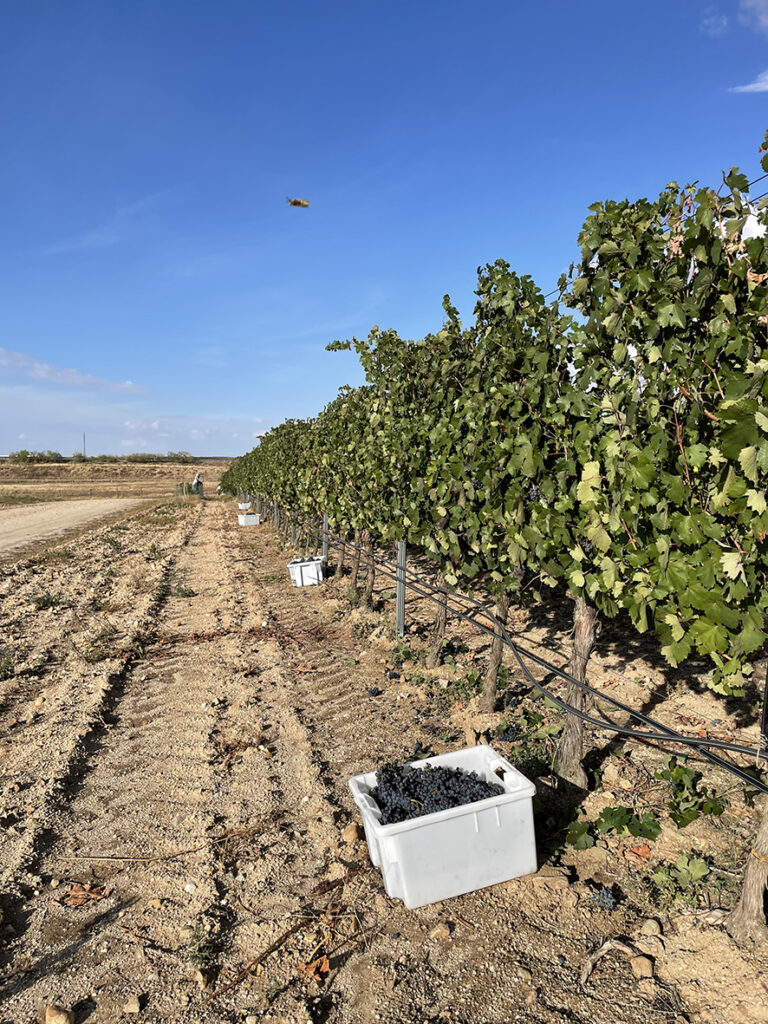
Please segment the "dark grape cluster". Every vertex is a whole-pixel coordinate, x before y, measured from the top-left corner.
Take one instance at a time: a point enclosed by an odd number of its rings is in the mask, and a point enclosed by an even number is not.
[[[504,786],[487,782],[474,772],[466,772],[461,769],[427,765],[421,768],[392,763],[384,765],[376,773],[377,784],[370,794],[381,809],[380,823],[384,825],[396,823],[496,796],[504,792]]]
[[[311,557],[301,558],[299,557],[292,559],[290,564],[294,565],[307,563],[316,561],[318,556],[309,556]]]
[[[617,902],[613,891],[605,886],[601,886],[600,890],[591,896],[588,901],[594,903],[597,907],[610,913],[617,908]]]
[[[520,738],[521,732],[519,726],[514,723],[506,723],[501,731],[497,730],[497,738],[504,742],[513,742]]]

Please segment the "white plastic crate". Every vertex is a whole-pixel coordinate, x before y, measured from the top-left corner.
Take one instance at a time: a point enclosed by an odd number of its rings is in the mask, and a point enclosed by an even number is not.
[[[242,513],[238,515],[238,523],[242,526],[247,526],[260,525],[260,514],[256,513]]]
[[[318,584],[323,581],[323,560],[320,556],[315,556],[303,559],[299,558],[293,559],[288,565],[292,583],[293,586],[306,586]]]
[[[352,777],[349,784],[355,801],[361,811],[369,853],[373,864],[381,869],[385,888],[389,896],[401,899],[409,909],[450,898],[537,871],[537,864],[532,805],[535,786],[489,746],[477,746],[411,763],[416,769],[428,764],[473,771],[486,781],[501,784],[506,792],[485,800],[389,825],[379,824],[380,810],[370,794],[377,784],[375,772]]]
[[[249,502],[244,502],[238,503],[238,508],[242,511],[248,510],[252,507],[252,502],[248,501]]]

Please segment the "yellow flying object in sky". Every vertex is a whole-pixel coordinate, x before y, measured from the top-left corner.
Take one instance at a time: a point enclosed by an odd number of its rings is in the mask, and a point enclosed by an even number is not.
[[[288,204],[295,207],[300,207],[305,208],[310,206],[309,201],[305,199],[297,198],[287,198]]]

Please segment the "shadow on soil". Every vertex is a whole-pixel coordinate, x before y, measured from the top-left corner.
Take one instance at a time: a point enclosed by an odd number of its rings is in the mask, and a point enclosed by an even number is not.
[[[22,993],[39,979],[52,976],[72,962],[79,950],[97,934],[104,931],[117,921],[121,912],[131,905],[135,900],[131,899],[118,903],[89,920],[82,921],[73,926],[77,931],[77,937],[54,952],[44,954],[32,963],[21,967],[10,976],[9,980],[0,987],[0,1003]],[[76,1020],[79,1024],[90,1016],[96,1006],[87,999],[75,1006]],[[21,915],[28,916],[22,909],[17,907],[16,920]]]

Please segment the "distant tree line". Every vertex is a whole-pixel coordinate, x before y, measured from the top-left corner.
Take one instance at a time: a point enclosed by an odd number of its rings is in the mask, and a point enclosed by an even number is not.
[[[169,452],[165,455],[157,453],[134,453],[123,455],[102,454],[91,456],[86,456],[79,452],[74,453],[69,459],[59,452],[50,450],[40,451],[32,451],[23,449],[9,453],[8,461],[14,464],[21,465],[36,463],[62,463],[66,462],[87,463],[177,463],[190,464],[198,460],[187,451]]]

